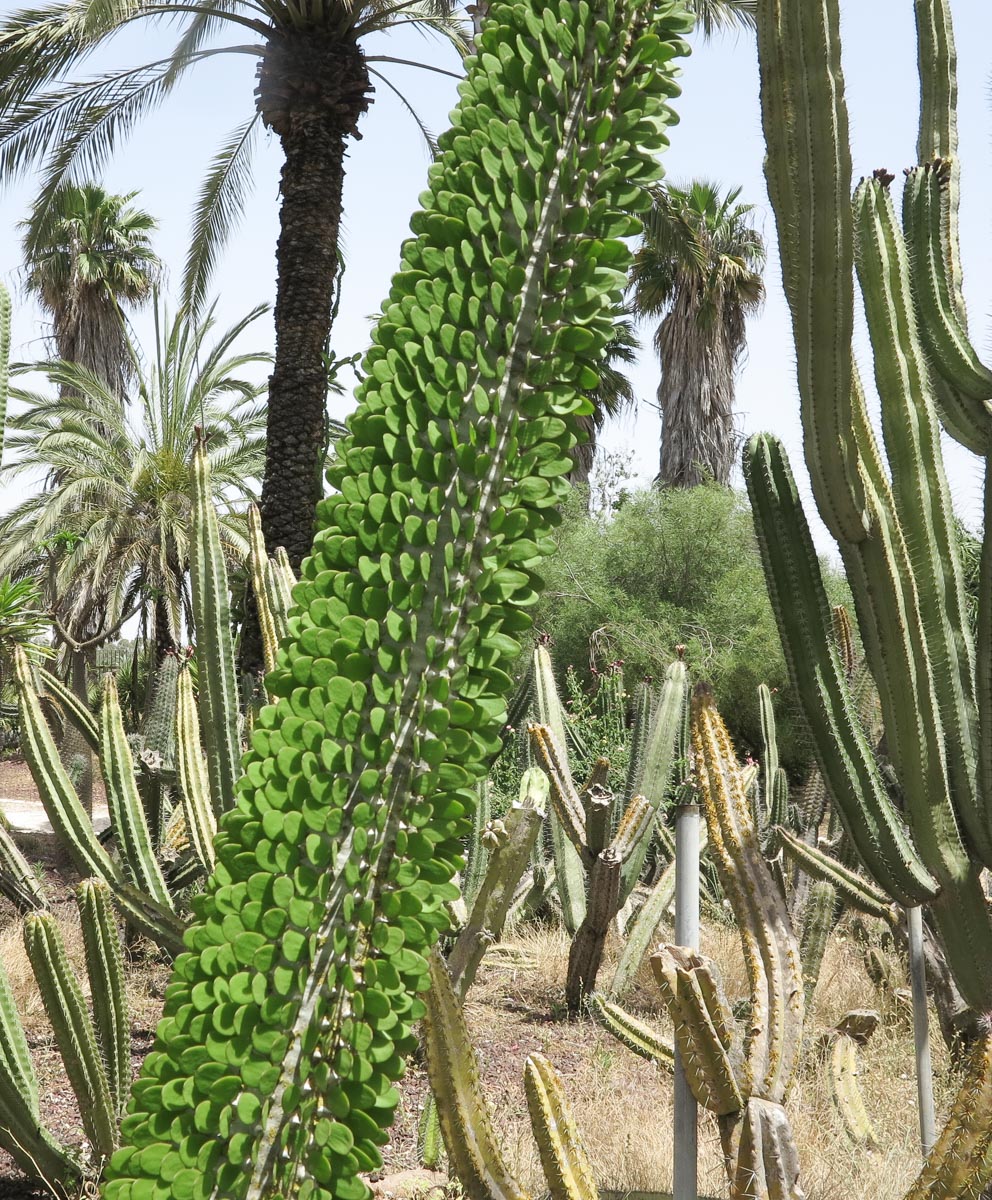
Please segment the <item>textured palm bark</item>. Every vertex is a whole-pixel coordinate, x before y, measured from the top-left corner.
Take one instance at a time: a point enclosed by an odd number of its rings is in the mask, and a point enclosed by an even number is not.
[[[332,300],[337,270],[345,149],[348,138],[358,136],[357,123],[370,104],[372,91],[362,49],[316,30],[303,30],[272,38],[260,65],[256,101],[265,125],[279,136],[286,157],[281,176],[280,234],[277,245],[276,333],[275,366],[269,382],[266,460],[261,503],[262,527],[269,554],[284,545],[295,571],[311,548],[315,506],[321,494],[326,435],[326,375],[322,358],[330,331]]]

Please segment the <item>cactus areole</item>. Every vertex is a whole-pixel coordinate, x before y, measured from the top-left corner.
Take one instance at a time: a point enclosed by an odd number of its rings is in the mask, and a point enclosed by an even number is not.
[[[540,584],[536,569],[553,544],[548,532],[565,489],[576,416],[586,413],[630,256],[622,239],[637,232],[673,115],[674,67],[690,24],[679,6],[641,0],[565,0],[547,5],[493,4],[424,194],[364,365],[365,383],[330,479],[336,492],[318,508],[319,532],[294,595],[298,606],[266,687],[276,699],[257,720],[233,810],[221,817],[216,862],[175,968],[156,1042],[135,1089],[103,1190],[106,1200],[275,1200],[362,1200],[368,1191],[359,1174],[375,1167],[399,1095],[394,1088],[424,1006],[428,949],[443,928],[477,783],[500,739],[511,662]]]

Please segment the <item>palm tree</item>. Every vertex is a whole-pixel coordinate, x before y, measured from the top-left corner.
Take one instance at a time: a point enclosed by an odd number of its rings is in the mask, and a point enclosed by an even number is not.
[[[692,487],[708,479],[728,484],[736,455],[737,438],[734,425],[734,373],[745,346],[745,317],[759,308],[765,295],[761,274],[766,253],[762,237],[748,222],[753,205],[737,203],[741,188],[735,188],[722,197],[717,185],[697,180],[686,187],[668,185],[657,192],[629,277],[632,309],[641,317],[662,318],[654,338],[663,371],[657,395],[662,418],[659,482],[662,486]]]
[[[336,273],[346,148],[371,102],[373,77],[396,89],[382,73],[382,64],[401,62],[458,77],[435,66],[365,52],[367,36],[406,25],[437,33],[464,47],[461,24],[453,16],[454,0],[119,0],[56,0],[42,7],[19,11],[0,26],[0,177],[43,166],[42,208],[79,169],[94,170],[148,108],[167,97],[191,68],[226,53],[251,56],[258,64],[253,113],[228,138],[212,163],[199,195],[184,285],[184,302],[200,304],[222,239],[242,211],[250,179],[251,152],[261,125],[275,133],[284,148],[275,309],[276,350],[269,390],[268,436],[262,498],[263,528],[270,551],[283,544],[295,566],[310,549],[325,443],[326,382],[322,359],[327,343]],[[159,20],[182,26],[176,45],[153,62],[74,81],[72,74],[85,56],[136,21]],[[227,32],[233,41],[219,46],[215,40]]]
[[[124,411],[116,393],[94,373],[77,364],[51,362],[34,365],[58,392],[54,395],[22,390],[12,392],[27,408],[10,422],[8,445],[18,457],[1,472],[5,476],[41,472],[54,482],[47,490],[32,494],[0,520],[0,576],[45,578],[57,632],[71,649],[108,639],[131,615],[140,614],[145,639],[154,639],[159,655],[175,646],[190,613],[188,578],[191,505],[188,468],[197,438],[206,438],[225,549],[232,561],[244,562],[248,552],[243,508],[264,461],[264,386],[245,378],[244,369],[271,361],[265,354],[232,352],[233,342],[267,310],[262,305],[213,341],[213,310],[192,324],[182,310],[173,321],[157,321],[157,345],[147,377],[139,381],[134,407],[140,409],[140,423]]]
[[[686,9],[695,16],[697,25],[707,37],[719,30],[735,25],[753,29],[756,22],[757,0],[687,0]]]
[[[130,204],[137,194],[113,195],[94,183],[61,186],[48,201],[36,203],[28,219],[22,223],[26,286],[52,318],[52,342],[56,358],[82,366],[100,380],[123,401],[135,370],[124,307],[136,307],[148,300],[161,270],[148,238],[157,223],[148,213]]]

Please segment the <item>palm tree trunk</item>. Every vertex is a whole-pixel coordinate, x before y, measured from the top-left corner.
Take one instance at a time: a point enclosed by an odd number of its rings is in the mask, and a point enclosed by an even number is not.
[[[333,290],[338,267],[338,246],[346,141],[357,134],[357,123],[371,101],[371,84],[361,49],[308,30],[272,39],[260,66],[256,99],[264,121],[279,136],[286,156],[281,176],[280,234],[277,245],[276,332],[275,366],[269,382],[267,443],[261,505],[263,534],[270,554],[283,545],[296,571],[312,545],[315,506],[322,492],[321,476],[326,442],[326,378],[323,357],[330,329]]]

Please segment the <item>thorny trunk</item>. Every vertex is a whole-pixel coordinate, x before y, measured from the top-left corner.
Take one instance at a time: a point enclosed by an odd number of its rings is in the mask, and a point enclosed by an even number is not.
[[[269,553],[284,545],[295,571],[312,546],[315,506],[321,494],[326,437],[326,377],[323,359],[330,328],[333,291],[338,267],[338,243],[346,142],[358,136],[357,123],[370,104],[372,88],[361,48],[316,30],[276,34],[270,41],[260,66],[256,100],[265,124],[279,136],[285,156],[281,179],[280,233],[277,246],[277,280],[274,318],[276,335],[275,362],[269,385],[266,459],[261,502],[262,528]]]

